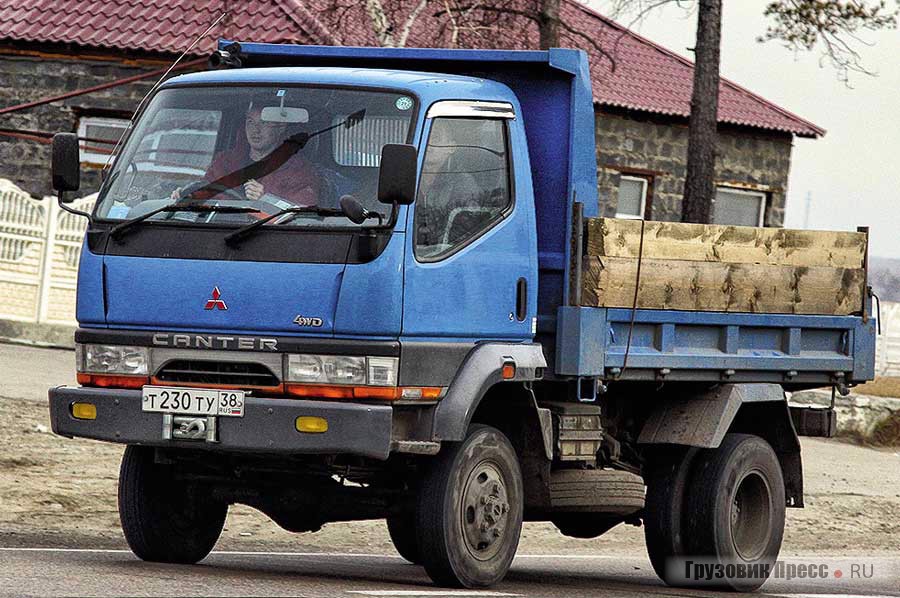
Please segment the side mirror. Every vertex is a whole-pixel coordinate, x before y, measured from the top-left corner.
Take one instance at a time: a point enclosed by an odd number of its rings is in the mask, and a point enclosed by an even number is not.
[[[407,205],[412,204],[415,198],[417,167],[417,151],[415,146],[407,144],[387,144],[382,147],[378,187],[378,199],[380,203]]]
[[[58,192],[75,191],[80,188],[80,160],[79,143],[77,135],[72,133],[58,133],[53,136],[52,143],[52,164],[51,169],[53,189]]]

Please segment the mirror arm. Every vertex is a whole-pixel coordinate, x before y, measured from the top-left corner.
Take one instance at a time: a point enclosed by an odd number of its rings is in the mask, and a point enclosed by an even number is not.
[[[383,227],[388,229],[393,230],[396,225],[399,213],[399,203],[395,201],[392,204],[391,214],[390,215],[387,224]],[[379,226],[381,226],[381,222],[379,220]]]
[[[85,217],[88,221],[88,225],[93,224],[93,221],[90,213],[79,210],[77,210],[66,205],[64,201],[64,192],[60,191],[57,197],[57,202],[60,208],[68,213]]]

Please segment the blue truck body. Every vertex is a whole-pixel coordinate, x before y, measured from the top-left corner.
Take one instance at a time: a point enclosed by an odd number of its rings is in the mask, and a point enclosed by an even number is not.
[[[414,111],[404,147],[417,155],[416,173],[423,178],[429,141],[442,117],[503,123],[511,201],[496,221],[440,260],[417,255],[417,195],[393,201],[392,216],[382,228],[308,229],[266,226],[237,245],[227,243],[230,227],[147,220],[117,236],[126,219],[107,208],[120,160],[142,140],[133,132],[105,184],[82,248],[77,299],[79,387],[50,389],[51,419],[55,433],[127,444],[120,485],[123,527],[134,552],[148,560],[194,562],[210,551],[229,503],[254,505],[291,531],[314,531],[326,522],[385,517],[397,549],[442,584],[477,588],[497,582],[510,566],[523,517],[552,521],[568,536],[595,537],[618,523],[644,521],[653,566],[665,580],[665,560],[686,555],[679,518],[683,508],[726,509],[763,491],[722,487],[723,505],[702,504],[685,488],[689,475],[740,466],[729,450],[753,455],[743,476],[766,478],[767,506],[746,506],[763,509],[772,530],[783,528],[783,507],[804,504],[798,432],[826,436],[834,433],[834,411],[789,410],[784,391],[830,385],[842,391],[874,376],[875,322],[866,296],[861,314],[838,316],[605,308],[581,305],[582,234],[585,219],[598,215],[594,112],[587,55],[577,50],[519,51],[353,48],[221,42],[210,63],[235,67],[174,77],[161,85],[147,106],[170,91],[252,87],[355,90],[396,94],[398,109]],[[241,417],[147,409],[148,393],[164,385],[208,393],[241,391]],[[147,498],[176,511],[187,501],[219,513],[210,520],[189,519],[202,540],[177,546],[179,529],[157,541],[160,517]],[[338,369],[342,359],[364,364],[366,385],[298,385],[294,367],[311,359]],[[752,560],[775,558],[781,536],[778,530]],[[373,385],[373,368],[391,366],[387,384]],[[336,197],[349,192],[338,175],[330,183]],[[122,199],[115,210],[135,209]],[[180,495],[182,485],[198,494]]]
[[[427,132],[425,114],[431,103],[449,98],[511,102],[519,115],[513,137],[517,205],[511,219],[484,244],[504,246],[509,254],[525,257],[528,288],[537,289],[536,304],[529,305],[527,318],[515,326],[497,326],[498,314],[483,309],[514,286],[496,277],[496,255],[481,255],[478,245],[464,251],[449,264],[421,266],[409,250],[410,207],[402,206],[394,230],[396,237],[376,262],[360,265],[233,262],[226,257],[212,269],[207,260],[138,258],[98,255],[84,248],[80,268],[77,316],[81,326],[258,334],[304,334],[285,324],[299,311],[323,315],[324,327],[305,334],[340,338],[396,339],[402,342],[516,340],[540,339],[552,357],[551,368],[562,377],[619,377],[631,310],[578,307],[567,282],[573,275],[572,236],[573,204],[582,203],[582,217],[596,216],[598,207],[593,102],[586,54],[574,50],[508,51],[326,47],[245,43],[240,46],[247,65],[266,64],[268,68],[205,72],[171,79],[165,86],[266,83],[309,83],[409,90],[419,98],[418,121],[412,143],[418,147]],[[864,316],[824,316],[639,310],[624,379],[656,379],[665,369],[669,380],[730,380],[803,384],[830,384],[843,371],[849,383],[873,377],[874,321]],[[183,297],[202,297],[215,285],[232,290],[233,306],[228,312],[203,313],[203,320]],[[149,282],[166,279],[176,285],[165,295],[138,302]],[[303,279],[303,302],[297,306],[295,288],[265,281]],[[463,288],[453,283],[487,270],[494,274],[478,276]],[[255,296],[265,285],[266,302]],[[104,291],[100,268],[106,271],[107,287]],[[421,276],[400,276],[421,268]],[[536,334],[530,330],[533,317],[537,318]],[[296,66],[277,66],[279,59]],[[233,42],[220,40],[220,49]]]

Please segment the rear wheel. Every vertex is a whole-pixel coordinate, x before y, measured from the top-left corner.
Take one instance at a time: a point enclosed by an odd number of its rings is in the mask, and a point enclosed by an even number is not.
[[[173,467],[155,463],[153,449],[148,447],[128,446],[125,450],[121,464],[118,496],[120,520],[127,543],[136,556],[146,561],[187,564],[196,563],[207,556],[220,536],[227,512],[227,504],[215,501],[199,487],[185,485],[175,480]]]
[[[646,545],[650,561],[656,574],[669,585],[678,585],[679,578],[667,574],[667,567],[673,560],[686,556],[683,535],[683,515],[686,491],[692,462],[699,449],[692,447],[667,447],[651,455],[645,473],[645,481],[647,486],[646,503],[643,520]]]
[[[501,580],[507,572],[517,549],[523,518],[523,486],[520,468],[515,451],[503,432],[488,426],[473,423],[462,443],[445,443],[444,448],[425,473],[419,493],[416,516],[417,541],[422,563],[430,577],[439,585],[470,588],[488,586]]]
[[[402,557],[413,564],[421,564],[421,557],[416,538],[416,533],[415,518],[414,514],[404,514],[391,515],[387,519],[387,526],[390,537],[395,548]]]
[[[714,561],[718,564],[759,565],[759,571],[769,571],[777,558],[783,538],[786,503],[783,476],[778,459],[771,446],[760,437],[746,434],[727,434],[719,448],[700,451],[693,466],[685,513],[685,538],[689,554]],[[727,577],[719,585],[724,588],[742,591],[751,591],[760,587],[767,579],[761,576],[751,578]]]

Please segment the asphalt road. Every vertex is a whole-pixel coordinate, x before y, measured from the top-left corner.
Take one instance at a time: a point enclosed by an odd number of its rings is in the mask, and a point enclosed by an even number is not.
[[[214,553],[198,566],[179,566],[142,563],[125,551],[104,551],[0,549],[0,596],[301,596],[305,597],[368,596],[514,596],[568,598],[592,597],[623,598],[654,596],[738,596],[730,593],[666,588],[655,578],[646,558],[554,555],[524,555],[517,558],[506,581],[487,591],[453,590],[435,587],[421,569],[396,556],[338,553]],[[793,598],[868,596],[900,596],[900,561],[854,559],[854,563],[871,567],[871,580],[850,579],[851,562],[818,558],[817,563],[828,563],[830,576],[822,580],[770,580],[757,596],[782,596]],[[836,580],[833,574],[839,567],[848,572]],[[801,562],[793,558],[788,564]]]
[[[197,566],[175,566],[139,562],[129,551],[45,548],[36,533],[33,547],[0,547],[0,597],[55,596],[287,596],[321,597],[352,596],[515,596],[569,598],[596,596],[623,598],[654,596],[736,596],[709,591],[695,591],[667,588],[658,581],[644,555],[625,556],[526,554],[518,556],[506,581],[487,591],[459,591],[435,587],[421,568],[407,563],[395,554],[216,552]],[[896,559],[856,557],[839,560],[819,556],[786,561],[788,566],[802,564],[827,565],[827,577],[820,579],[772,579],[764,586],[762,594],[794,598],[868,596],[900,596],[900,540]],[[74,383],[72,352],[0,344],[0,396],[43,402],[47,386]]]

